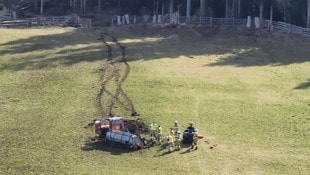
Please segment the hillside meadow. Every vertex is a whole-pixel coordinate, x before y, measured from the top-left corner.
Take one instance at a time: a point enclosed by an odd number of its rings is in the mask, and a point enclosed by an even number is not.
[[[184,28],[161,28],[142,26],[137,27],[131,26],[121,28],[86,29],[58,28],[0,29],[0,174],[131,174],[135,175],[158,174],[181,175],[230,174],[282,174],[309,174],[310,168],[310,61],[309,39],[286,35],[265,33],[261,37],[249,32],[245,34],[237,31]],[[123,89],[132,101],[136,110],[147,123],[154,121],[162,125],[165,134],[173,124],[174,120],[178,120],[183,130],[191,119],[197,128],[204,137],[199,143],[199,150],[187,153],[187,146],[180,151],[167,154],[165,149],[158,146],[134,152],[124,149],[91,142],[90,138],[94,136],[94,130],[86,125],[100,115],[96,106],[96,96],[100,88],[98,70],[105,62],[107,57],[106,47],[97,39],[101,31],[117,37],[119,42],[126,46],[127,57],[131,72],[123,85]],[[119,116],[130,119],[130,112],[119,106],[115,110]],[[116,60],[121,55],[117,47],[113,47],[113,55]],[[214,150],[209,148],[211,144],[219,144]],[[209,143],[206,137],[214,137]]]

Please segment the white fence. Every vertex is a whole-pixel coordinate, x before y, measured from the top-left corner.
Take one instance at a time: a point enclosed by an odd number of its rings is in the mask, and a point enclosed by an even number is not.
[[[305,28],[301,27],[286,23],[282,22],[277,22],[276,25],[274,25],[275,30],[283,32],[297,34],[310,37],[310,28]]]
[[[92,26],[92,22],[91,19],[85,18],[76,17],[66,16],[53,16],[51,17],[39,17],[31,18],[11,19],[0,19],[0,27],[23,27],[38,26],[49,25],[70,26],[74,26],[87,27],[87,28]]]
[[[242,27],[246,28],[247,19],[227,18],[223,18],[201,17],[197,17],[195,16],[188,18],[185,16],[177,16],[176,19],[177,23],[184,24],[191,24],[204,26],[208,26],[213,27],[211,26],[226,27]],[[273,21],[271,26],[269,20],[262,20],[260,26],[262,28],[269,29],[273,29],[273,31],[279,32],[283,32],[291,34],[296,34],[304,36],[310,37],[310,28],[305,28],[286,23],[283,22]],[[171,19],[167,14],[165,15],[157,15],[152,16],[148,15],[142,16],[130,16],[129,19],[130,23],[170,23]],[[127,24],[127,23],[120,21],[117,24],[117,19],[115,18],[116,19],[112,19],[112,26],[123,25]],[[175,23],[175,19],[174,21],[171,23]]]
[[[9,14],[0,14],[0,20],[3,19],[12,19],[11,15]]]

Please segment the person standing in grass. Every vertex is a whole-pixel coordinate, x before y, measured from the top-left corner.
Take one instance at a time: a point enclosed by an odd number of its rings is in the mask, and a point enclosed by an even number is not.
[[[162,127],[159,125],[158,124],[156,139],[158,144],[161,145],[162,141]]]
[[[170,128],[170,134],[171,136],[175,136],[175,133],[173,128]]]
[[[198,140],[198,133],[196,132],[193,133],[193,138],[192,147],[190,148],[197,150],[198,148],[198,144],[197,146]]]
[[[169,133],[168,132],[167,138],[168,152],[172,152],[174,147],[174,140],[171,134]]]
[[[150,127],[150,132],[151,138],[153,136],[154,138],[157,131],[157,127],[158,127],[156,123],[154,121],[150,124],[149,129]]]
[[[182,138],[181,137],[181,133],[179,130],[176,135],[175,147],[177,148],[174,148],[178,151],[181,150],[181,144]]]
[[[174,125],[174,133],[176,137],[177,135],[177,134],[179,131],[179,125],[177,120],[175,120]]]

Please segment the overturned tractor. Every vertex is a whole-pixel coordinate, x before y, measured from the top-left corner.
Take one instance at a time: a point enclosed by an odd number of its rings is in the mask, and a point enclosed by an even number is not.
[[[145,147],[145,142],[141,137],[140,135],[148,132],[148,128],[147,127],[141,119],[132,120],[126,119],[124,119],[120,117],[109,117],[111,118],[101,119],[97,119],[95,122],[95,131],[96,133],[102,141],[107,142],[122,144],[131,149],[141,149]]]

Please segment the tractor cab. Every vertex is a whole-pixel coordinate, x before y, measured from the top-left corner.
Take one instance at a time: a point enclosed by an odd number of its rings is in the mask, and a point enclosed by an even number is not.
[[[124,129],[124,119],[123,121],[122,117],[112,117],[104,120],[110,121],[109,122],[109,126],[110,130],[114,130],[123,131]]]
[[[106,132],[111,131],[123,131],[124,129],[124,119],[123,121],[122,117],[110,117],[112,118],[103,119],[99,119],[95,121],[95,133],[99,135],[100,136],[105,135]]]

